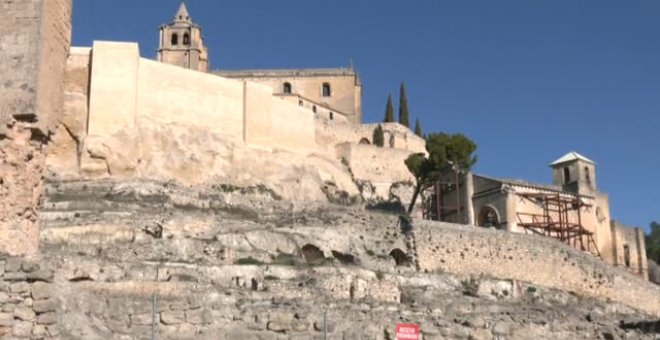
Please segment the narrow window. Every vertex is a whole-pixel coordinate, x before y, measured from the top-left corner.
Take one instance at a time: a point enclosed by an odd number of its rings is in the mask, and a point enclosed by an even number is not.
[[[317,108],[315,104],[312,108],[312,110],[315,114],[317,112]]]
[[[571,182],[570,173],[570,171],[568,167],[565,167],[563,168],[564,184],[567,184]]]
[[[585,174],[585,179],[588,185],[591,185],[591,179],[590,175],[589,168],[585,166],[584,168]]]
[[[172,34],[171,40],[171,44],[174,46],[178,45],[178,35],[179,34],[176,33]]]
[[[330,97],[331,95],[331,88],[329,83],[325,83],[323,84],[322,93],[323,97]]]
[[[626,267],[630,268],[631,264],[630,254],[630,250],[629,245],[625,245],[623,246],[624,250],[624,262]]]
[[[333,112],[329,112],[329,119],[332,120],[334,119],[334,113]]]
[[[290,94],[292,91],[292,87],[290,83],[289,82],[285,82],[283,85],[283,93]]]
[[[299,100],[299,106],[303,107],[301,106],[303,106],[303,101],[301,100]]]
[[[190,37],[188,33],[185,33],[183,36],[183,45],[187,45],[186,46],[190,45]]]

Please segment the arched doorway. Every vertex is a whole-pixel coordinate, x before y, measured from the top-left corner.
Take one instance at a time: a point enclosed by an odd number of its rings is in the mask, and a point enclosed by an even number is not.
[[[494,207],[490,206],[485,206],[480,209],[477,221],[478,226],[487,227],[485,228],[492,227],[499,228],[501,223],[499,215],[497,211]]]

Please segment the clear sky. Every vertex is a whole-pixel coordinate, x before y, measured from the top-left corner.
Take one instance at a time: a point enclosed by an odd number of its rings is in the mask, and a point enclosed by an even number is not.
[[[405,82],[412,119],[419,118],[425,132],[462,132],[477,142],[479,159],[475,172],[498,177],[519,178],[542,183],[551,182],[550,162],[573,149],[596,161],[598,188],[609,194],[612,217],[625,223],[645,227],[653,220],[660,220],[660,43],[660,1],[576,0],[452,0],[377,1],[347,0],[232,1],[188,0],[187,4],[193,20],[202,25],[213,69],[347,67],[352,59],[363,81],[363,107],[365,122],[382,120],[387,94],[392,93],[397,104],[399,83]],[[171,20],[179,5],[179,0],[122,0],[104,1],[74,0],[74,46],[89,46],[93,40],[138,41],[144,57],[155,58],[158,39],[158,26]]]

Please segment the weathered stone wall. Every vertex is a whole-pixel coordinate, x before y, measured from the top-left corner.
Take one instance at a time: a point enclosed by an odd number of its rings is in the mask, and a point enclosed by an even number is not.
[[[364,124],[360,125],[346,124],[341,122],[318,118],[316,121],[316,143],[320,149],[332,153],[335,146],[339,143],[365,143],[372,144],[374,129],[380,124]],[[409,129],[398,123],[381,123],[384,133],[385,148],[393,148],[415,152],[426,153],[425,144],[425,140],[415,135]]]
[[[277,97],[311,111],[314,113],[314,117],[318,119],[322,119],[334,122],[335,123],[341,123],[350,124],[354,125],[344,113],[339,112],[334,109],[328,108],[323,106],[304,97],[300,96],[296,94],[273,94]]]
[[[404,161],[412,152],[400,149],[383,148],[372,145],[349,143],[337,144],[337,157],[345,162],[349,165],[354,178],[359,181],[369,182],[376,188],[382,188],[382,191],[375,193],[381,197],[388,197],[391,184],[402,182],[414,183],[414,179],[405,165]]]
[[[643,278],[648,279],[648,264],[646,256],[646,250],[644,237],[644,233],[640,228],[636,228],[624,225],[616,221],[611,222],[613,244],[613,252],[616,256],[613,265],[623,268]],[[626,248],[628,253],[626,256]]]
[[[7,128],[15,120],[29,122],[31,127],[39,130],[45,135],[51,130],[61,110],[62,104],[62,95],[61,91],[64,75],[64,67],[70,42],[71,28],[70,24],[71,0],[36,1],[30,0],[3,0],[0,4],[3,15],[3,24],[0,30],[0,73],[2,81],[0,85],[3,90],[0,100],[0,135],[4,135]]]
[[[626,304],[656,315],[660,315],[660,287],[652,284],[639,277],[624,270],[614,268],[599,259],[576,250],[550,238],[473,227],[419,221],[415,226],[416,253],[420,269],[430,271],[446,271],[455,273],[491,275],[500,278],[505,278],[537,283],[545,286],[611,300]]]
[[[646,313],[620,303],[599,301],[587,292],[572,293],[550,289],[541,284],[503,278],[495,266],[481,270],[448,267],[446,272],[417,270],[415,264],[425,261],[414,249],[425,246],[417,231],[426,229],[425,225],[401,223],[397,215],[365,211],[359,207],[318,206],[306,205],[298,211],[259,188],[210,187],[203,190],[157,182],[49,182],[42,212],[44,264],[55,270],[53,282],[61,301],[58,316],[61,339],[150,339],[154,312],[158,339],[314,339],[322,337],[324,314],[327,309],[329,339],[391,339],[395,324],[402,321],[419,322],[425,339],[491,339],[495,337],[511,339],[578,339],[599,337],[652,339],[653,334],[644,333],[634,322],[654,320]],[[473,227],[479,238],[454,238],[451,247],[467,247],[475,239],[488,243],[480,249],[496,251],[501,242],[493,241],[490,233]],[[624,278],[631,289],[649,300],[643,281]],[[461,227],[434,223],[433,240]],[[536,250],[540,243],[515,241],[521,249]],[[620,275],[618,270],[602,267],[605,275]],[[577,253],[570,261],[579,261],[589,256]],[[504,238],[517,236],[511,233],[502,233]],[[407,232],[412,227],[415,239]]]
[[[53,279],[54,275],[52,271],[41,267],[36,263],[13,257],[0,257],[0,338],[19,339],[46,339],[57,338],[60,333],[58,312],[60,303],[54,291]]]
[[[47,142],[49,133],[55,129],[55,124],[62,111],[65,64],[70,42],[71,28],[70,24],[71,0],[34,1],[30,0],[0,0],[0,9],[3,14],[3,23],[0,29],[0,87],[2,95],[0,99],[0,252],[34,255],[37,250],[37,236],[38,232],[36,208],[41,192],[41,180],[45,156],[42,149]]]

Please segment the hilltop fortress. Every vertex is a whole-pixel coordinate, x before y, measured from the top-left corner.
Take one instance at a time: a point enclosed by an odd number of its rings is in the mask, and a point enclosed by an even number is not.
[[[413,180],[403,162],[411,153],[425,152],[424,140],[397,123],[384,124],[386,147],[370,145],[375,124],[362,124],[361,81],[351,68],[328,69],[209,72],[207,47],[184,5],[170,24],[161,27],[158,60],[141,59],[137,43],[97,41],[90,47],[70,47],[72,0],[0,0],[8,21],[0,29],[0,87],[0,336],[21,339],[150,339],[154,333],[160,339],[315,339],[328,332],[330,339],[391,339],[395,322],[419,322],[425,339],[463,339],[652,338],[660,311],[660,287],[646,281],[641,232],[611,223],[607,197],[595,189],[595,163],[576,153],[553,162],[553,186],[499,179],[458,171],[440,182],[411,221],[387,209],[408,202]]]

